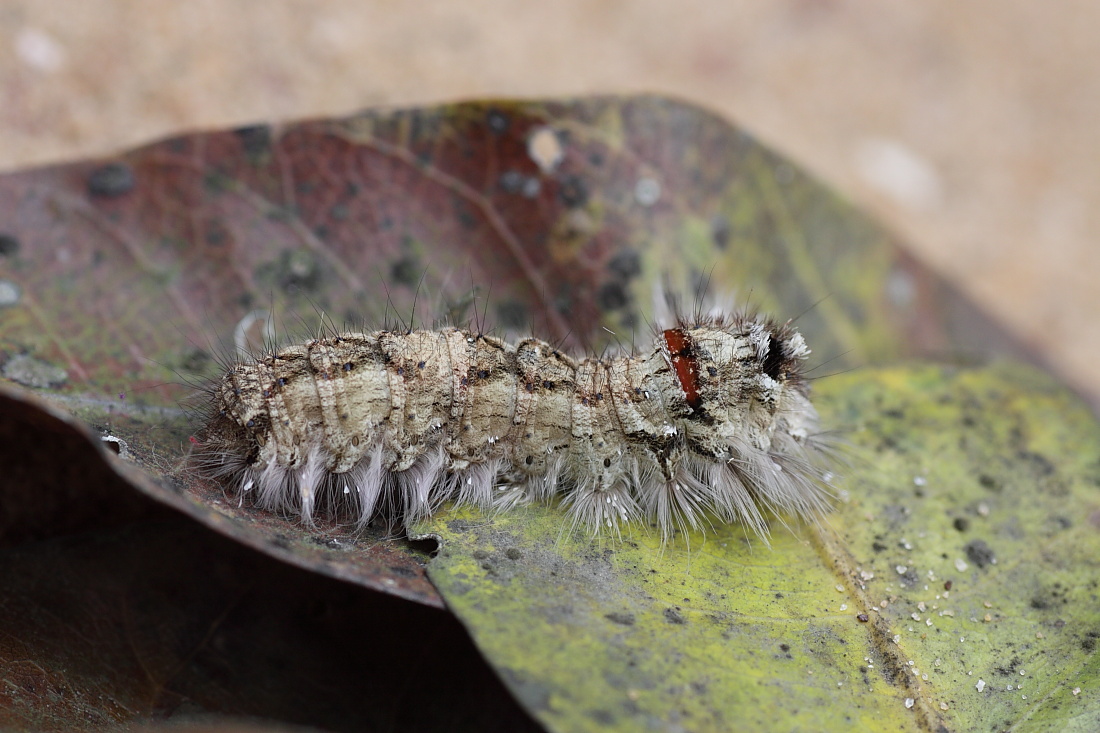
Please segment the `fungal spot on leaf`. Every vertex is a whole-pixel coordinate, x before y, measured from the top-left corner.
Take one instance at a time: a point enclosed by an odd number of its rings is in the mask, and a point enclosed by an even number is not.
[[[562,178],[559,185],[558,194],[563,204],[568,208],[576,208],[583,207],[588,201],[589,193],[586,184],[579,176],[570,175]]]
[[[968,559],[979,568],[996,563],[996,558],[994,552],[985,541],[978,539],[970,542],[965,545],[964,550]]]
[[[454,216],[458,223],[464,228],[468,230],[472,230],[477,228],[479,221],[478,215],[466,198],[456,194],[452,199],[452,208]]]
[[[9,307],[18,304],[22,295],[21,289],[16,283],[6,279],[0,279],[0,308]]]
[[[315,291],[322,285],[321,268],[312,254],[302,250],[283,251],[275,262],[266,263],[257,268],[257,281],[264,283],[271,283],[286,291],[303,290],[309,292]]]
[[[673,624],[680,625],[686,624],[686,620],[678,607],[670,607],[665,610],[663,615],[666,621]]]
[[[634,191],[635,200],[644,207],[649,207],[657,203],[661,196],[661,188],[660,184],[655,178],[643,177],[637,181]]]
[[[488,111],[486,118],[486,122],[490,130],[495,134],[499,135],[505,133],[508,129],[510,125],[510,121],[507,115],[502,111],[493,109]]]
[[[597,301],[601,308],[606,311],[613,311],[621,309],[629,303],[629,297],[621,282],[616,281],[612,281],[602,284],[597,293]]]
[[[633,614],[622,612],[613,612],[605,614],[605,618],[614,623],[619,625],[630,626],[635,623],[635,618]]]
[[[231,189],[233,185],[233,179],[228,175],[220,171],[214,170],[206,173],[203,177],[203,186],[207,193],[214,195],[223,193]]]
[[[128,165],[120,163],[111,163],[99,167],[93,170],[89,176],[87,182],[88,192],[93,196],[104,198],[115,198],[130,192],[136,186],[136,180],[132,168]]]
[[[268,125],[256,125],[239,128],[234,131],[240,141],[245,154],[253,165],[257,165],[263,162],[271,147],[271,131]]]
[[[711,220],[711,237],[717,249],[721,251],[725,251],[729,245],[731,234],[731,228],[729,220],[723,215],[717,214]]]
[[[423,267],[415,256],[407,255],[395,261],[392,265],[390,271],[390,275],[392,280],[403,285],[411,287],[415,285],[420,277],[423,270]]]
[[[212,246],[219,247],[225,245],[230,236],[229,231],[222,220],[218,219],[211,219],[206,224],[204,234],[204,239],[206,243]]]
[[[524,175],[518,171],[514,170],[509,170],[502,173],[498,180],[498,184],[505,193],[513,194],[518,193],[522,190],[525,179]]]
[[[564,148],[558,135],[553,129],[544,126],[534,129],[528,137],[527,146],[528,154],[543,174],[549,174],[553,172],[564,158]]]
[[[624,248],[619,251],[608,261],[607,270],[612,274],[624,280],[629,280],[638,276],[642,271],[641,256],[637,250],[630,248]]]
[[[16,236],[6,233],[0,233],[0,256],[10,257],[18,253],[20,246],[20,241]]]
[[[981,486],[992,491],[999,491],[1001,487],[995,478],[986,474],[981,474],[979,477],[979,482]]]

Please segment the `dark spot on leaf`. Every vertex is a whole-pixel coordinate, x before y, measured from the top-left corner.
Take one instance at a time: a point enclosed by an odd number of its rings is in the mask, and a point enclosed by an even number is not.
[[[228,175],[221,171],[213,170],[206,173],[203,177],[203,186],[207,192],[214,195],[223,193],[227,191],[232,187],[233,179]]]
[[[91,195],[106,198],[114,198],[128,193],[135,187],[136,181],[132,168],[128,165],[120,163],[111,163],[99,167],[93,170],[89,176],[87,184],[88,190]]]
[[[502,173],[498,180],[499,187],[506,193],[513,194],[520,192],[523,187],[525,176],[520,172],[513,170],[509,170]]]
[[[947,580],[943,585],[944,589],[948,591],[950,591],[953,585],[953,581]]]
[[[239,139],[246,155],[252,164],[258,164],[271,148],[271,131],[268,125],[257,125],[238,128],[235,132]]]
[[[918,585],[920,582],[920,577],[915,567],[908,567],[904,573],[899,576],[899,581],[903,587],[912,587]]]
[[[560,183],[558,194],[563,204],[568,208],[576,208],[583,207],[588,201],[589,193],[586,185],[583,180],[578,176],[571,175],[563,177]]]
[[[322,270],[315,258],[310,252],[303,250],[282,251],[275,261],[262,264],[256,269],[256,278],[258,282],[276,286],[281,290],[289,292],[303,291],[314,292],[322,285]]]
[[[964,532],[968,530],[970,522],[967,518],[963,517],[958,517],[953,521],[953,525],[956,530],[960,532]]]
[[[986,542],[980,539],[976,539],[966,544],[964,548],[967,558],[974,564],[981,568],[996,562],[995,554]]]
[[[605,311],[613,311],[621,309],[629,303],[629,297],[622,283],[618,281],[611,281],[600,286],[597,295],[597,301],[600,307]]]
[[[719,250],[723,251],[727,249],[729,244],[731,233],[731,228],[728,220],[723,214],[716,214],[711,221],[711,233],[712,239]]]
[[[219,219],[213,219],[207,222],[204,234],[204,238],[207,243],[213,246],[222,246],[229,240],[229,233],[223,222]]]
[[[865,613],[859,613],[856,617],[859,622],[866,623],[869,621],[869,616]]]
[[[494,134],[500,135],[507,131],[510,125],[510,121],[507,115],[501,111],[495,110],[489,110],[486,116],[486,121],[489,128]]]
[[[605,615],[605,618],[617,624],[629,626],[635,624],[635,618],[633,614],[622,612],[613,612]]]
[[[456,193],[452,198],[452,210],[456,220],[464,228],[468,230],[473,230],[478,227],[479,219],[478,214],[467,199]]]
[[[403,285],[411,287],[417,283],[423,268],[414,256],[409,255],[401,258],[394,262],[391,268],[390,275],[392,280]]]
[[[637,250],[630,248],[624,248],[615,254],[607,264],[607,270],[611,273],[625,280],[631,279],[637,276],[641,273],[641,261],[640,256]]]
[[[681,625],[686,624],[686,620],[681,613],[679,607],[673,607],[665,609],[664,613],[664,617],[667,622],[674,624]]]
[[[12,256],[18,253],[20,246],[20,242],[18,238],[13,235],[6,233],[0,233],[0,256]]]
[[[981,474],[979,477],[979,482],[982,487],[994,491],[999,491],[1001,488],[996,479],[987,474]]]
[[[1014,656],[1008,664],[998,666],[993,668],[994,673],[1001,676],[1013,676],[1018,673],[1021,660],[1018,656]]]
[[[515,561],[519,560],[522,556],[522,551],[514,547],[505,549],[505,556],[509,559]]]
[[[1054,473],[1055,468],[1051,461],[1041,454],[1030,451],[1022,450],[1017,452],[1017,458],[1032,464],[1039,476],[1048,476]]]
[[[1091,652],[1095,650],[1097,646],[1097,639],[1100,639],[1100,632],[1094,631],[1088,631],[1081,643],[1081,648],[1087,652]]]

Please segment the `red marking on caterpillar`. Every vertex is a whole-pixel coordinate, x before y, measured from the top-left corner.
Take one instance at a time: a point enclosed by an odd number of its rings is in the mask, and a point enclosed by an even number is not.
[[[741,522],[765,536],[767,512],[813,518],[827,509],[828,482],[822,466],[825,446],[802,367],[810,351],[794,327],[750,314],[682,318],[639,353],[575,360],[534,337],[514,343],[458,328],[333,334],[239,361],[210,387],[196,454],[200,470],[265,509],[298,515],[308,525],[318,513],[333,513],[363,525],[379,514],[409,522],[425,516],[447,499],[499,510],[559,497],[573,524],[615,533],[633,520],[655,520],[665,540],[677,529],[700,528],[714,521]]]
[[[694,354],[689,337],[686,332],[681,329],[668,329],[662,333],[681,387],[684,391],[687,402],[693,408],[698,408],[702,400],[699,391],[699,378]]]

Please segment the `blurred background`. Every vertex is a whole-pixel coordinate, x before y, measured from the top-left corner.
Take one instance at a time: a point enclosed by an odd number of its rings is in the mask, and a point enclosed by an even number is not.
[[[350,113],[360,107],[409,105],[488,96],[541,96],[643,92],[665,93],[711,107],[829,183],[908,240],[916,256],[959,286],[1058,370],[1066,381],[1100,405],[1100,175],[1100,5],[1073,0],[1050,5],[1018,0],[936,1],[885,4],[862,0],[679,0],[562,0],[540,4],[489,0],[326,0],[190,0],[186,3],[150,3],[144,0],[4,0],[0,6],[0,171],[102,155],[181,131]]]

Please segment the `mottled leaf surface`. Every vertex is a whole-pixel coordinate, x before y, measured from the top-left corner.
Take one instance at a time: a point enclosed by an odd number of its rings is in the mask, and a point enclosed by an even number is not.
[[[137,489],[275,556],[425,603],[438,604],[416,553],[386,540],[385,527],[358,536],[337,525],[323,527],[321,543],[294,523],[226,502],[221,491],[183,470],[194,427],[179,406],[234,353],[234,343],[259,344],[271,310],[281,341],[315,331],[322,313],[336,324],[430,323],[435,316],[542,336],[580,349],[644,341],[650,332],[645,316],[662,286],[680,293],[689,308],[703,286],[781,316],[800,316],[799,325],[829,369],[919,353],[989,350],[999,331],[901,252],[888,237],[817,183],[731,125],[695,107],[656,97],[551,102],[473,103],[183,136],[106,159],[0,176],[0,376],[35,391],[103,433],[121,438],[141,472],[126,473]]]
[[[914,355],[984,353],[1012,348],[1000,331],[838,197],[738,129],[699,108],[658,97],[533,102],[498,101],[358,114],[347,118],[185,135],[112,157],[0,176],[0,523],[0,559],[13,567],[74,537],[95,537],[110,544],[126,524],[188,520],[230,546],[437,609],[444,601],[425,575],[426,548],[391,537],[383,525],[357,534],[334,520],[314,530],[243,504],[186,467],[195,426],[181,406],[244,345],[256,346],[274,323],[278,341],[305,338],[324,317],[338,326],[428,325],[440,316],[477,328],[538,335],[579,351],[647,340],[651,305],[662,287],[681,293],[688,309],[704,288],[781,316],[796,317],[826,372]],[[51,607],[71,576],[44,566],[33,575],[1,574],[10,642],[0,656],[20,694],[4,702],[12,726],[64,729],[139,719],[194,704],[297,722],[278,694],[261,703],[232,707],[233,685],[209,696],[171,676],[215,637],[194,637],[170,654],[159,649],[167,637],[145,639],[136,663],[99,677],[87,659],[120,659],[132,636],[86,632],[87,617],[38,618],[29,609]],[[141,532],[124,536],[128,554],[149,564],[134,572],[117,556],[90,555],[127,580],[100,578],[89,567],[79,578],[140,588],[169,546]],[[180,575],[182,586],[204,588],[187,573],[221,573],[238,561],[236,552],[203,553],[182,542],[177,552],[205,560]],[[363,721],[356,708],[325,706],[324,727],[355,730]],[[511,701],[496,687],[496,698],[459,697],[511,721]],[[398,603],[376,618],[378,628],[406,629],[393,619],[420,618]],[[133,605],[102,605],[101,624],[123,627]],[[65,601],[70,609],[98,603],[93,582]],[[78,543],[55,558],[58,569],[86,552]],[[262,661],[233,656],[227,663],[235,674]],[[228,603],[217,597],[203,612],[209,621]],[[277,629],[291,636],[308,622],[299,620]],[[536,523],[539,511],[506,520]],[[137,625],[156,624],[154,608]]]
[[[845,470],[838,509],[819,525],[774,526],[770,547],[738,527],[720,526],[661,545],[657,532],[636,528],[621,543],[577,537],[564,526],[562,513],[543,508],[488,519],[468,511],[445,513],[421,529],[442,537],[443,549],[429,567],[430,576],[521,703],[553,731],[632,730],[1096,730],[1100,723],[1100,427],[1081,402],[1033,371],[1002,366],[986,369],[927,367],[861,370],[823,381],[819,400],[829,421],[850,426],[852,465]]]

